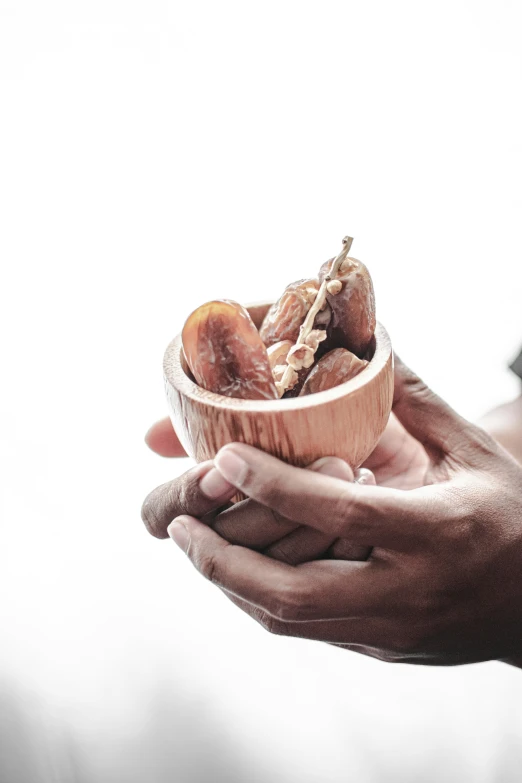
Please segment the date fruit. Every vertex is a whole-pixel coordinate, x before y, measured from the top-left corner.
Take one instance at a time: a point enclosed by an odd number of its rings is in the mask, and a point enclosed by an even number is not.
[[[182,341],[185,357],[197,383],[206,390],[226,396],[252,400],[273,400],[279,398],[276,388],[266,348],[247,310],[239,304],[230,300],[217,300],[202,305],[190,315],[185,324],[182,334]]]
[[[289,284],[280,298],[269,310],[260,329],[260,334],[267,348],[277,342],[289,340],[294,344],[298,339],[300,328],[318,293],[320,285],[317,279],[305,279]],[[327,307],[318,314],[315,320],[316,325],[325,329],[330,320],[329,308]]]
[[[362,262],[352,258],[346,258],[341,265],[336,279],[342,284],[342,288],[336,293],[327,292],[327,301],[331,309],[332,315],[328,330],[328,348],[345,347],[362,359],[366,354],[376,327],[375,302],[373,284],[367,268]],[[322,265],[319,276],[321,283],[330,271],[333,263],[332,259]],[[337,286],[331,290],[336,290]]]
[[[299,396],[303,396],[333,388],[349,380],[357,375],[368,365],[368,361],[359,359],[355,354],[344,348],[337,348],[324,355],[311,370],[306,379],[300,392]]]

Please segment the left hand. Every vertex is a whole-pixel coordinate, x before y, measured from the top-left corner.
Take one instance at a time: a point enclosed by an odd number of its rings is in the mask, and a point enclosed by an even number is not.
[[[365,560],[370,552],[370,548],[315,530],[283,517],[273,510],[251,499],[227,507],[227,502],[238,490],[219,475],[211,461],[198,465],[181,476],[158,487],[149,494],[142,507],[142,518],[150,533],[159,538],[168,538],[167,528],[173,519],[182,514],[197,515],[229,542],[254,549],[283,562],[294,565],[327,556],[348,560]],[[350,482],[355,480],[361,484],[376,483],[373,474],[367,468],[356,471],[355,476],[348,464],[334,456],[321,459],[309,466],[309,470]],[[164,456],[186,456],[169,420],[165,419],[156,424],[147,432],[146,441],[152,450]]]
[[[226,446],[214,461],[223,476],[253,499],[288,518],[334,537],[343,537],[374,548],[368,562],[321,560],[292,567],[240,546],[232,545],[193,517],[183,516],[170,525],[169,534],[188,555],[196,568],[228,594],[244,610],[272,632],[330,642],[389,661],[445,665],[521,656],[522,646],[522,469],[491,437],[456,414],[407,369],[400,366],[401,422],[431,456],[425,486],[407,491],[383,487],[357,485],[292,467],[241,443]]]

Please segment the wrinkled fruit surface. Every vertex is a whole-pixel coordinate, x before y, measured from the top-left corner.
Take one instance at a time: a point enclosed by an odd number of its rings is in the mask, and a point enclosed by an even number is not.
[[[347,348],[362,359],[366,354],[376,327],[374,286],[366,266],[356,259],[348,258],[342,264],[336,279],[342,281],[342,290],[335,295],[327,294],[327,300],[332,312],[332,316],[328,331],[328,344],[329,348],[342,347]],[[321,282],[331,269],[333,258],[322,265],[319,276]]]
[[[266,316],[261,327],[260,332],[263,341],[267,347],[281,341],[289,340],[295,343],[298,337],[300,328],[317,295],[320,285],[317,279],[304,279],[288,285],[278,301],[271,307]],[[329,309],[319,313],[315,320],[315,324],[324,324],[324,329],[330,318]]]
[[[183,329],[182,340],[185,357],[197,383],[206,390],[226,396],[252,400],[268,400],[279,399],[272,374],[266,348],[247,310],[238,303],[228,300],[217,300],[202,305],[189,316]]]
[[[368,365],[368,361],[360,359],[349,350],[342,348],[337,348],[328,353],[312,368],[305,381],[299,396],[303,396],[333,388],[349,380],[357,375]]]

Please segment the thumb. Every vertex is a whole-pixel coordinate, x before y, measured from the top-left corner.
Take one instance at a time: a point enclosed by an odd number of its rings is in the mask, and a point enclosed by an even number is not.
[[[458,414],[443,400],[437,395],[395,354],[395,381],[393,411],[406,430],[422,444],[428,452],[442,454],[455,453],[462,449],[469,433],[475,429],[472,424]]]
[[[163,457],[183,457],[187,456],[174,430],[170,418],[165,418],[155,423],[148,431],[145,436],[145,441],[151,450]]]

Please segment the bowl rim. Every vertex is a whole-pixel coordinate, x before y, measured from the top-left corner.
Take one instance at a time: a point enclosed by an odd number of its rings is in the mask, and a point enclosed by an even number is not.
[[[375,332],[375,352],[367,366],[355,377],[333,388],[302,397],[274,400],[246,400],[222,395],[203,389],[190,379],[183,368],[180,357],[182,349],[181,332],[170,342],[165,351],[163,362],[164,379],[180,394],[194,402],[221,409],[233,409],[257,413],[269,413],[301,410],[315,408],[343,398],[355,392],[369,383],[380,374],[393,355],[390,337],[381,323],[377,321]],[[246,305],[247,310],[254,307],[270,306],[273,302],[258,302]]]

